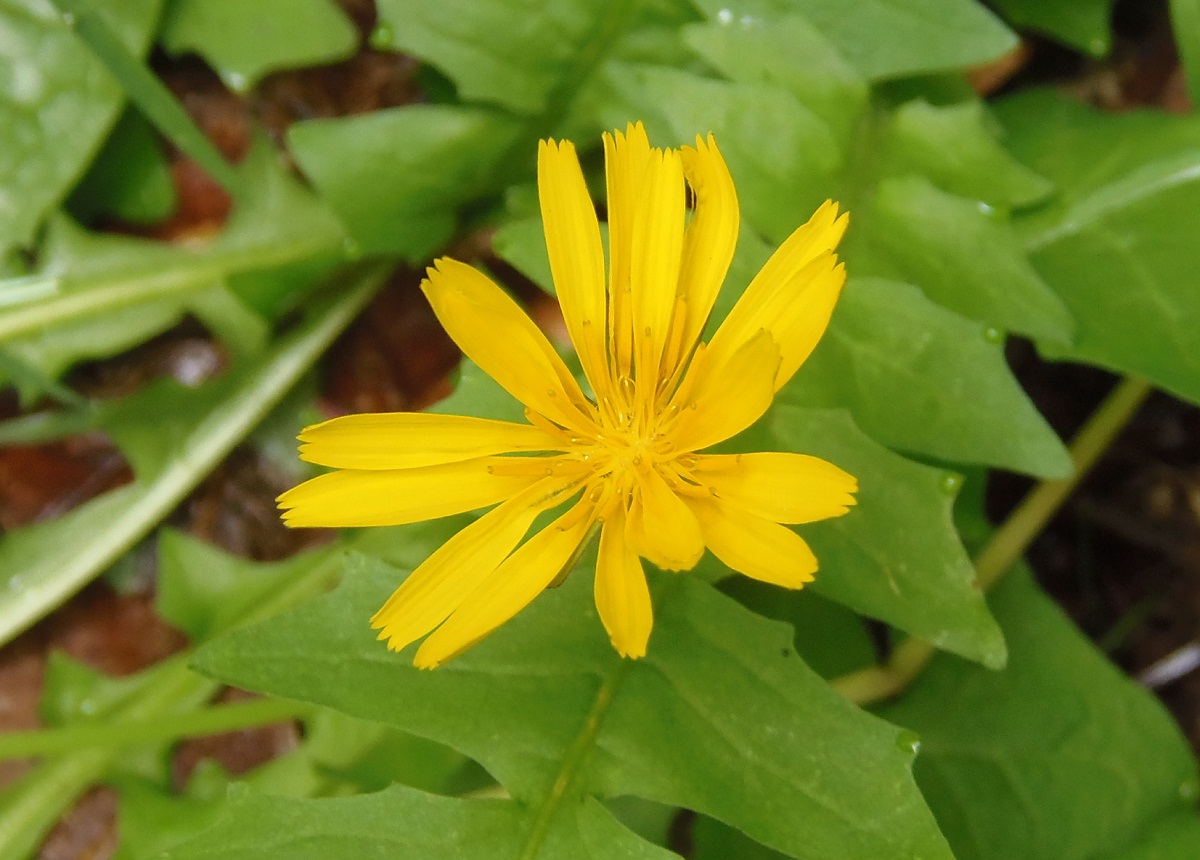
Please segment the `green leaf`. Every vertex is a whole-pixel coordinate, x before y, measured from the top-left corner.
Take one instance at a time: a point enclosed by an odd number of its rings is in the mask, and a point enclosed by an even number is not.
[[[334,62],[351,56],[357,48],[358,34],[353,24],[337,4],[328,0],[259,0],[251,4],[237,0],[171,0],[160,37],[166,50],[173,55],[194,52],[204,57],[233,91],[243,93],[251,89],[261,77],[273,71]]]
[[[118,85],[46,0],[0,0],[0,23],[5,33],[5,49],[0,60],[0,74],[7,83],[0,98],[0,153],[0,252],[29,243],[44,215],[63,198],[93,156],[118,113],[123,95]],[[160,0],[98,0],[93,5],[96,13],[104,16],[130,50],[140,53],[146,49],[159,9]]]
[[[877,280],[853,278],[847,286],[821,344],[779,396],[798,405],[848,408],[859,426],[873,438],[895,448],[964,463],[978,463],[1049,477],[1065,477],[1073,471],[1069,453],[1016,383],[1004,359],[1000,334],[933,304],[912,286]]]
[[[789,14],[800,14],[820,31],[867,77],[877,79],[956,69],[990,61],[1016,46],[1018,38],[997,19],[974,0],[862,0],[852,3],[831,0],[698,0],[698,4],[711,19],[730,27],[744,26],[765,19],[772,21]]]
[[[550,833],[569,824],[579,805],[564,799],[590,793],[606,796],[630,794],[711,814],[794,856],[928,858],[949,857],[909,780],[910,749],[899,742],[898,731],[850,706],[804,665],[790,647],[791,630],[758,617],[694,578],[663,575],[656,590],[655,631],[645,660],[624,662],[612,650],[592,607],[590,575],[580,570],[558,589],[544,593],[520,615],[444,669],[426,673],[410,666],[411,648],[394,657],[378,643],[366,620],[401,580],[401,573],[366,557],[356,557],[338,591],[273,621],[232,631],[205,646],[194,660],[199,670],[243,686],[321,702],[363,718],[378,720],[447,744],[483,763]],[[555,857],[536,830],[519,841],[526,851],[494,851],[490,857]],[[449,833],[428,856],[453,856]]]
[[[291,579],[293,571],[307,570],[320,563],[321,556],[332,558],[334,554],[328,548],[300,554],[282,561],[258,563],[229,554],[177,531],[166,529],[158,534],[158,576],[156,594],[156,609],[165,620],[186,633],[195,641],[204,641],[219,631],[227,629],[278,589],[279,583]]]
[[[1200,818],[1192,811],[1176,813],[1155,824],[1137,843],[1106,857],[1112,860],[1190,860],[1194,857],[1197,845],[1200,845]]]
[[[751,83],[734,83],[672,68],[611,62],[594,106],[599,125],[622,126],[630,116],[643,118],[656,144],[689,144],[698,132],[713,131],[735,179],[744,219],[774,243],[780,243],[807,219],[821,202],[832,197],[851,213],[852,226],[842,249],[851,274],[888,277],[914,283],[936,302],[980,322],[1033,336],[1070,340],[1072,321],[1064,305],[1032,268],[1004,210],[988,204],[983,198],[1004,204],[1032,201],[1047,191],[1046,183],[1004,153],[990,136],[981,105],[934,108],[923,102],[910,103],[894,115],[882,99],[869,107],[854,99],[801,102],[792,91],[795,84],[780,76]],[[725,69],[753,69],[780,50],[767,27],[730,27],[703,29],[702,51]],[[938,138],[947,133],[962,147],[960,157],[946,157]]]
[[[708,817],[698,816],[694,821],[691,834],[693,853],[689,856],[694,860],[730,860],[735,857],[739,860],[783,860],[786,856],[756,843],[738,831]]]
[[[486,110],[459,106],[421,105],[379,111],[361,116],[296,123],[288,130],[288,143],[302,169],[341,218],[364,253],[399,254],[412,261],[423,261],[448,242],[458,226],[457,210],[467,202],[499,190],[497,168],[523,130],[510,116]]]
[[[94,336],[121,342],[125,335],[95,331],[106,322],[95,318],[117,310],[170,298],[170,302],[159,305],[157,311],[166,317],[166,308],[180,314],[183,299],[220,284],[223,279],[244,272],[330,257],[339,250],[344,234],[339,222],[306,190],[283,171],[269,147],[261,140],[238,170],[245,193],[221,234],[208,244],[195,249],[113,235],[88,234],[62,217],[52,227],[38,271],[27,277],[0,281],[0,293],[16,291],[0,318],[0,342],[28,336],[27,346],[17,348],[37,354],[39,340],[48,336],[48,330],[69,323],[82,325]],[[79,355],[98,354],[88,349],[89,338],[78,333],[63,340],[74,339]],[[302,282],[295,290],[302,293],[309,285]],[[69,347],[58,347],[59,356]]]
[[[1188,91],[1193,103],[1200,101],[1200,0],[1170,0],[1170,12],[1175,38],[1187,78]]]
[[[1014,25],[1040,31],[1057,39],[1065,44],[1086,52],[1095,57],[1102,57],[1108,52],[1111,43],[1110,16],[1114,0],[995,0],[994,6]]]
[[[793,646],[808,666],[827,680],[873,665],[876,661],[876,649],[862,617],[839,604],[822,597],[811,589],[786,590],[742,576],[728,576],[719,583],[720,590],[759,615],[790,624],[794,628]]]
[[[89,221],[100,215],[109,215],[134,224],[153,223],[166,218],[174,208],[176,201],[175,190],[166,156],[152,127],[135,111],[125,110],[86,174],[72,192],[68,204],[71,213],[81,221]]]
[[[460,0],[432,4],[415,0],[378,0],[379,21],[394,48],[428,61],[456,82],[461,99],[494,102],[521,113],[536,114],[546,110],[563,85],[577,85],[604,54],[636,4],[601,0],[571,0],[548,6],[528,0],[482,3]]]
[[[920,286],[927,296],[948,308],[983,323],[1037,337],[1067,340],[1072,330],[1072,318],[1060,299],[1048,288],[1026,258],[1006,216],[985,203],[946,193],[924,178],[914,175],[882,180],[868,209],[858,212],[863,228],[850,236],[847,258],[855,273],[897,277]]]
[[[1008,667],[1002,672],[986,671],[949,656],[938,657],[900,701],[881,710],[885,717],[920,733],[922,748],[915,772],[959,860],[980,860],[1021,857],[1025,860],[1080,860],[1104,856],[1135,839],[1143,829],[1165,815],[1188,811],[1197,793],[1196,763],[1176,724],[1153,697],[1108,663],[1033,583],[1026,572],[1011,574],[993,593],[991,603],[1006,633],[1011,653]]]
[[[520,853],[532,824],[530,812],[514,801],[460,799],[441,797],[398,785],[376,794],[318,800],[293,800],[234,790],[225,812],[209,832],[164,854],[170,860],[199,860],[234,856],[251,860],[276,860],[282,856],[299,860],[327,860],[332,857],[387,857],[396,860],[488,860],[534,856]],[[599,803],[589,800],[574,805],[547,834],[544,849],[535,856],[542,860],[668,860],[676,855],[646,843],[619,825]]]
[[[1027,205],[1043,199],[1053,191],[1052,184],[1015,159],[1001,147],[993,128],[995,123],[981,102],[971,101],[935,106],[921,98],[900,105],[892,117],[885,154],[891,163],[888,171],[900,174],[914,172],[923,174],[943,190],[958,196],[982,201],[995,208]]]
[[[722,81],[667,67],[612,63],[607,70],[608,97],[601,108],[600,121],[603,126],[623,128],[631,116],[643,119],[655,145],[693,144],[696,136],[712,131],[735,179],[743,216],[768,237],[780,242],[807,218],[828,195],[843,160],[830,127],[781,86],[766,83],[754,85]]]
[[[999,108],[1015,153],[1037,171],[1055,181],[1061,192],[1055,200],[1030,212],[1018,224],[1037,270],[1065,301],[1079,324],[1074,344],[1068,349],[1053,337],[1040,344],[1053,356],[1082,360],[1122,372],[1139,374],[1183,397],[1200,402],[1200,352],[1194,347],[1200,324],[1200,292],[1194,287],[1200,256],[1193,238],[1192,219],[1200,203],[1200,119],[1146,111],[1118,115],[1099,113],[1049,91],[1037,91],[1008,100]]]
[[[803,18],[791,14],[769,21],[754,17],[724,24],[720,19],[684,27],[684,36],[688,45],[730,80],[749,85],[768,84],[781,87],[828,124],[843,149],[849,144],[858,119],[867,106],[869,94],[866,82],[825,36]],[[804,62],[795,62],[795,57],[804,57]]]
[[[59,518],[10,532],[0,546],[0,570],[14,571],[0,592],[0,642],[8,641],[103,570],[145,534],[193,488],[273,406],[351,320],[387,274],[386,268],[377,266],[365,271],[342,294],[315,307],[307,320],[259,361],[247,361],[197,390],[172,382],[155,383],[129,398],[107,405],[97,424],[115,439],[135,469],[136,482],[105,494]],[[158,416],[153,424],[146,422],[146,415]]]
[[[49,0],[56,6],[90,52],[98,59],[115,79],[131,102],[167,137],[235,197],[240,195],[236,172],[216,147],[200,129],[167,87],[140,58],[140,52],[132,52],[121,35],[88,0]]]
[[[789,451],[818,455],[855,475],[859,481],[858,504],[845,516],[800,528],[801,535],[812,544],[822,568],[810,588],[861,613],[885,621],[937,647],[992,666],[1003,665],[1006,653],[1003,637],[974,582],[974,570],[958,538],[952,518],[953,497],[958,485],[944,471],[914,463],[881,447],[863,435],[845,411],[803,409],[781,404],[770,411],[752,449]]]

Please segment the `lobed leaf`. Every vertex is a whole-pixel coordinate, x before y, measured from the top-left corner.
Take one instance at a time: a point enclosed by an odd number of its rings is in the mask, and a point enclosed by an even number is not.
[[[1080,860],[1107,856],[1161,818],[1187,811],[1197,795],[1196,762],[1178,728],[1154,697],[1109,664],[1033,583],[1027,573],[1010,574],[993,593],[990,602],[1005,631],[1010,650],[1009,666],[1002,672],[989,672],[949,656],[937,657],[903,699],[880,710],[886,718],[919,732],[923,748],[916,767],[917,778],[959,860],[1020,857],[1029,860]]]
[[[975,583],[975,571],[957,535],[952,516],[953,502],[959,483],[955,475],[907,460],[868,440],[843,410],[803,409],[781,403],[768,413],[754,448],[813,454],[834,463],[859,478],[858,504],[845,516],[803,527],[802,534],[812,545],[822,566],[810,588],[865,615],[885,621],[938,647],[993,667],[1005,664],[1005,642]]]
[[[338,592],[267,623],[234,631],[205,646],[194,662],[201,671],[241,685],[320,702],[363,718],[378,720],[448,744],[483,763],[551,833],[571,822],[580,795],[635,795],[707,812],[794,856],[835,854],[850,858],[948,856],[908,779],[911,751],[900,742],[896,731],[848,705],[797,658],[784,627],[761,619],[694,579],[668,578],[657,592],[656,628],[645,661],[622,661],[611,649],[593,609],[588,578],[577,574],[466,654],[437,672],[423,672],[408,665],[409,650],[393,656],[377,643],[365,620],[402,578],[397,571],[367,557],[357,557]],[[525,858],[543,856],[541,838],[536,830],[523,841]]]
[[[1200,120],[1152,112],[1106,115],[1045,90],[1030,92],[1003,102],[999,110],[1015,153],[1060,188],[1059,197],[1022,215],[1017,223],[1035,267],[1068,305],[1079,326],[1072,346],[1042,334],[1041,347],[1055,357],[1078,359],[1122,372],[1139,374],[1180,396],[1200,402],[1200,359],[1195,333],[1200,327],[1200,292],[1195,289],[1195,275],[1200,259],[1191,231],[1193,215],[1200,203]]]

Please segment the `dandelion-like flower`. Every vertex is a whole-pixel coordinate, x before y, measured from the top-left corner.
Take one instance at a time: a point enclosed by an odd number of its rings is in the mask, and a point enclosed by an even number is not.
[[[653,149],[640,123],[605,137],[610,248],[607,275],[598,220],[572,143],[543,141],[538,152],[538,187],[550,265],[568,331],[591,392],[582,389],[546,338],[507,294],[476,269],[444,257],[429,268],[422,286],[441,323],[467,356],[524,405],[528,424],[418,412],[343,416],[308,428],[300,435],[302,459],[336,469],[284,493],[278,501],[290,526],[381,526],[416,522],[495,506],[435,551],[405,580],[370,622],[396,651],[425,636],[413,662],[435,668],[477,642],[527,605],[570,566],[596,527],[600,530],[594,589],[598,615],[621,656],[644,656],[652,625],[652,605],[641,559],[671,572],[694,568],[707,548],[723,563],[744,575],[792,589],[811,581],[818,564],[806,541],[785,526],[843,515],[854,502],[855,479],[826,460],[794,453],[700,454],[748,427],[767,410],[776,391],[794,374],[822,336],[846,277],[834,251],[848,223],[828,201],[772,255],[708,343],[698,343],[735,250],[740,215],[732,179],[712,137],[681,149]],[[526,540],[538,515],[571,502],[564,512]],[[689,217],[685,184],[696,201]]]

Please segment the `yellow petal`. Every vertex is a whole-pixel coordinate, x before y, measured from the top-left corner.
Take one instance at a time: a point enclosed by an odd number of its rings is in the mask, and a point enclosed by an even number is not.
[[[664,570],[688,570],[696,565],[704,552],[704,541],[698,524],[690,509],[671,489],[655,469],[645,469],[637,472],[634,499],[628,514],[626,537],[636,552]]]
[[[399,412],[347,415],[305,428],[299,436],[301,459],[332,468],[369,470],[404,469],[442,464],[508,452],[550,451],[561,447],[564,441],[534,426],[481,418],[423,413]]]
[[[796,590],[812,580],[818,566],[816,558],[805,541],[785,526],[752,515],[716,499],[689,499],[689,503],[701,526],[706,544],[716,557],[732,569],[756,579]]]
[[[844,515],[856,501],[853,495],[858,485],[855,478],[832,464],[817,457],[795,453],[775,453],[766,452],[729,455],[700,455],[692,470],[697,480],[708,486],[718,498],[742,508],[753,515],[781,523],[799,524]]]
[[[515,615],[556,579],[579,548],[594,520],[587,514],[594,506],[585,498],[518,548],[484,580],[468,594],[463,602],[443,624],[428,637],[418,650],[413,664],[421,668],[434,668],[462,652]]]
[[[648,410],[657,396],[660,365],[676,303],[677,288],[682,257],[686,202],[682,160],[678,150],[653,150],[645,176],[639,206],[635,213],[631,252],[633,349],[639,406],[634,409]]]
[[[606,322],[607,308],[603,251],[597,218],[573,144],[569,142],[543,141],[539,144],[538,165],[538,186],[545,236],[553,280],[568,332],[580,358],[585,373],[598,397],[607,393],[609,376],[606,352]]]
[[[667,356],[664,361],[663,376],[671,376],[680,362],[687,357],[703,330],[734,255],[740,223],[739,207],[732,178],[711,133],[706,142],[697,136],[696,148],[685,147],[681,150],[685,176],[696,198],[694,212],[686,228],[681,269],[679,279],[680,312],[673,321]]]
[[[294,527],[350,527],[396,525],[429,520],[493,505],[523,490],[542,477],[539,472],[526,471],[518,474],[503,474],[499,468],[517,458],[485,457],[455,463],[401,470],[340,470],[316,477],[280,495],[277,500],[285,524]],[[547,466],[554,462],[554,458],[544,458]]]
[[[371,626],[380,631],[379,639],[386,639],[389,649],[400,650],[433,630],[461,605],[466,596],[494,571],[519,543],[542,508],[531,504],[533,494],[543,492],[543,481],[537,487],[500,505],[460,531],[418,566],[371,619]]]
[[[637,659],[645,655],[653,621],[651,600],[640,558],[626,539],[624,510],[617,504],[613,514],[606,519],[602,529],[596,567],[594,590],[595,601],[600,618],[615,648],[621,656]]]
[[[774,383],[779,363],[779,349],[768,332],[760,330],[757,335],[741,345],[737,351],[728,357],[716,356],[706,350],[698,351],[671,408],[678,414],[668,426],[668,437],[678,452],[700,450],[735,435],[757,420],[769,407],[774,395]]]
[[[626,133],[603,134],[605,148],[609,247],[609,308],[608,312],[610,348],[614,377],[632,376],[632,313],[631,266],[635,216],[646,170],[651,157],[651,149],[643,125],[639,122],[628,126]]]
[[[439,320],[464,353],[518,400],[560,425],[585,433],[594,412],[566,367],[546,338],[514,301],[488,278],[470,266],[448,258],[440,258],[428,271],[422,286]]]
[[[731,354],[743,343],[761,330],[768,330],[779,344],[781,361],[775,382],[776,391],[790,378],[812,351],[825,329],[845,279],[844,271],[833,252],[848,223],[848,216],[836,217],[837,206],[827,202],[808,222],[789,237],[756,276],[708,344],[708,352],[720,356]]]

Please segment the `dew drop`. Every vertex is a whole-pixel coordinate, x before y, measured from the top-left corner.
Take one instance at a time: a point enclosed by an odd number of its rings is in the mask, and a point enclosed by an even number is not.
[[[379,23],[371,33],[369,39],[370,47],[376,50],[387,50],[393,47],[395,43],[395,34],[393,29],[388,23]]]
[[[547,391],[548,396],[553,398],[557,397],[557,393],[555,389],[549,388]]]
[[[896,741],[896,747],[903,752],[914,754],[918,754],[921,744],[920,737],[914,732],[905,730],[901,732]]]
[[[1200,788],[1194,780],[1188,780],[1181,783],[1178,788],[1178,794],[1183,801],[1194,802],[1200,795]]]
[[[9,589],[14,592],[19,591],[24,587],[24,579],[18,574],[13,574],[8,580],[7,584]]]
[[[949,496],[955,496],[961,488],[963,481],[962,475],[948,471],[943,473],[939,481],[939,489],[945,494]]]
[[[96,713],[98,707],[94,699],[85,699],[79,702],[78,709],[84,715],[92,715]]]
[[[495,474],[494,466],[490,465],[486,465],[486,472],[489,474]]]
[[[727,8],[724,8],[719,11],[717,16],[720,24],[730,24],[734,19],[734,14],[732,10]]]
[[[643,329],[643,335],[648,338],[652,336],[653,332],[651,327],[647,326]]]
[[[625,399],[627,403],[632,403],[636,392],[636,385],[634,380],[628,375],[621,375],[618,381],[618,385],[620,393]]]
[[[226,71],[221,76],[226,85],[236,94],[244,94],[250,89],[250,81],[248,77],[241,73],[233,71]]]
[[[1005,338],[1005,332],[1001,329],[995,326],[985,325],[983,329],[983,337],[986,342],[993,344],[1000,344],[1004,342]]]
[[[348,261],[355,261],[361,258],[362,254],[362,249],[359,243],[352,238],[345,238],[342,244],[342,251],[344,258]]]
[[[546,466],[543,470],[543,474],[548,477],[554,474],[554,468],[551,466]]]
[[[590,502],[594,503],[599,501],[603,494],[604,490],[603,486],[599,485],[595,485],[589,492],[587,497]]]
[[[61,19],[68,28],[74,28],[76,24],[76,17],[74,13],[69,11],[61,13]]]

